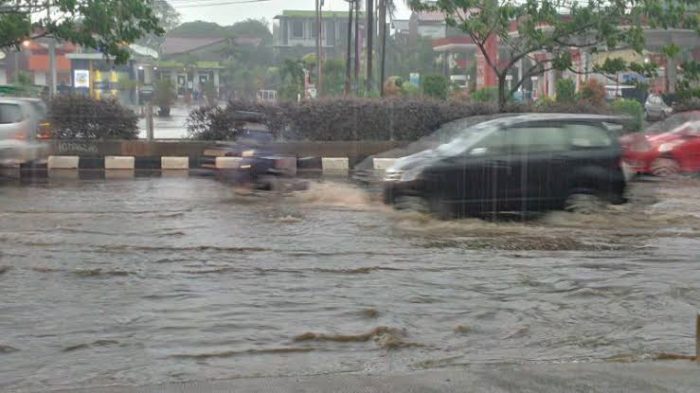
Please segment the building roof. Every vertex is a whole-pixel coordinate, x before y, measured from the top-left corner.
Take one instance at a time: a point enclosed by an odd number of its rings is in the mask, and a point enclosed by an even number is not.
[[[174,69],[185,68],[188,66],[183,62],[168,60],[162,60],[157,63],[159,68],[164,69]],[[223,69],[220,63],[216,61],[197,61],[193,66],[198,69]]]
[[[316,11],[312,10],[284,10],[281,15],[275,16],[275,19],[284,18],[316,18]],[[348,11],[323,11],[322,15],[325,18],[348,18]],[[364,17],[364,12],[360,12],[361,17]]]
[[[161,53],[164,55],[172,55],[181,54],[208,47],[224,41],[225,37],[205,37],[197,38],[175,37],[166,37],[165,40],[161,46]]]

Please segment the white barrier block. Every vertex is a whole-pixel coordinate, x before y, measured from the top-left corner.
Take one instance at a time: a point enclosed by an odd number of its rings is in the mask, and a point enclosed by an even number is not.
[[[189,157],[162,156],[161,159],[161,170],[189,170]]]
[[[216,157],[216,161],[215,163],[216,169],[235,169],[239,168],[241,159],[240,157]]]
[[[397,159],[395,158],[374,158],[373,161],[373,166],[375,170],[380,170],[385,171],[395,163]]]
[[[339,158],[331,157],[322,157],[322,172],[324,173],[331,172],[336,173],[349,171],[349,159],[346,157],[337,157]]]
[[[51,170],[54,169],[79,169],[79,156],[48,156],[47,169]]]
[[[131,169],[131,170],[135,169],[135,158],[132,156],[106,156],[105,159],[105,165],[104,163],[105,170],[118,169]]]

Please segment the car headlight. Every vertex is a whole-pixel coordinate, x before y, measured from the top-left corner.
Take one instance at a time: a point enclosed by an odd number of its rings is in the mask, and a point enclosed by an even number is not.
[[[384,181],[391,182],[408,182],[416,180],[420,175],[422,171],[422,167],[416,167],[408,170],[389,169],[385,172],[384,177]]]
[[[681,143],[679,142],[671,142],[667,143],[664,143],[659,146],[658,151],[661,153],[666,153],[671,151],[677,146]]]
[[[255,150],[246,150],[241,153],[241,157],[253,157],[255,154]]]

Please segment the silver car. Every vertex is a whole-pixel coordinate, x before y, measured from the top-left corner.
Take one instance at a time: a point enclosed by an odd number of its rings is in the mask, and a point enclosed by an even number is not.
[[[7,98],[0,98],[0,164],[8,165],[25,163],[42,159],[46,154],[47,149],[45,145],[36,141],[36,133],[39,127],[40,117],[36,110],[31,103],[23,99]]]
[[[647,120],[662,120],[668,117],[673,111],[671,107],[666,104],[663,100],[661,96],[654,94],[650,94],[647,99],[644,106]]]

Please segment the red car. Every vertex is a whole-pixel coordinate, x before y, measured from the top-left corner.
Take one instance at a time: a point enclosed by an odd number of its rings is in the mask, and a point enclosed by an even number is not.
[[[666,176],[682,172],[687,173],[700,172],[700,110],[675,114],[662,122],[656,123],[642,132],[629,134],[621,137],[620,142],[623,149],[623,160],[631,167],[634,172],[642,174],[652,174],[658,176]]]

